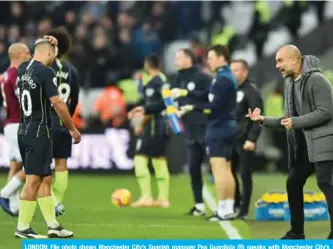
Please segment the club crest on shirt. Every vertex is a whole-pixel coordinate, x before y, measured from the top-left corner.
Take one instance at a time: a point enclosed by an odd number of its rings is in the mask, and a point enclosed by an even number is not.
[[[237,91],[237,103],[239,103],[243,100],[244,96],[244,92],[242,91]]]
[[[209,155],[210,153],[209,147],[206,147],[206,154]]]
[[[190,82],[187,84],[187,88],[189,91],[193,91],[195,88],[195,83],[194,82]]]
[[[152,88],[147,88],[145,92],[146,94],[146,96],[150,97],[154,94],[155,90]]]
[[[57,88],[57,78],[55,76],[53,79],[53,83]]]
[[[210,93],[209,92],[208,98],[209,102],[213,102],[214,98],[214,94]]]

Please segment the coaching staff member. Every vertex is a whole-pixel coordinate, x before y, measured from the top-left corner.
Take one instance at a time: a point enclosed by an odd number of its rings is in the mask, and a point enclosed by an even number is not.
[[[189,215],[198,216],[205,215],[205,207],[202,194],[203,185],[201,169],[205,154],[205,136],[207,117],[202,111],[194,111],[185,114],[182,118],[185,128],[187,151],[187,161],[189,165],[191,181],[191,185],[195,203],[194,207],[189,211]],[[188,91],[203,92],[208,92],[210,87],[211,77],[204,73],[195,65],[196,57],[190,49],[181,49],[176,54],[176,60],[175,62],[178,69],[178,73],[176,77],[175,88],[185,89]],[[179,106],[192,105],[200,105],[207,104],[205,100],[201,101],[190,97],[181,97],[180,98],[181,93],[177,94],[177,91],[172,90],[176,97],[180,97],[177,99]]]
[[[263,103],[260,92],[254,83],[248,79],[248,71],[249,73],[248,63],[244,60],[233,60],[230,66],[232,71],[238,82],[237,101],[236,115],[237,125],[237,130],[233,145],[232,164],[233,173],[236,181],[235,205],[240,207],[237,217],[244,219],[248,215],[250,202],[252,193],[252,167],[254,155],[254,151],[256,147],[256,143],[261,131],[261,127],[258,122],[252,122],[245,116],[248,112],[248,108],[253,109],[256,107],[263,109]],[[236,170],[240,169],[240,173],[242,182],[242,192],[241,206],[240,203],[240,194],[239,183],[237,179]]]
[[[330,215],[331,229],[328,239],[333,239],[333,187],[332,183],[333,163],[333,107],[332,88],[330,83],[319,69],[319,60],[313,56],[302,56],[298,48],[292,45],[288,45],[281,48],[276,55],[276,67],[281,73],[284,78],[288,78],[285,88],[285,117],[280,118],[261,116],[259,108],[256,108],[252,113],[250,109],[248,115],[253,121],[261,121],[264,126],[271,128],[285,127],[287,132],[289,164],[289,173],[287,181],[287,190],[289,205],[291,213],[291,230],[287,232],[282,239],[304,239],[304,228],[303,187],[308,177],[315,171],[318,186],[325,195]]]

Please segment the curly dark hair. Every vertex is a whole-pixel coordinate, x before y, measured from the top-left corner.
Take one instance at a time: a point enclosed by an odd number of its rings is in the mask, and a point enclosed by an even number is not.
[[[47,31],[47,35],[55,37],[58,41],[58,57],[61,57],[67,53],[71,46],[71,38],[69,34],[65,28],[52,28],[54,29],[50,29],[48,33]]]

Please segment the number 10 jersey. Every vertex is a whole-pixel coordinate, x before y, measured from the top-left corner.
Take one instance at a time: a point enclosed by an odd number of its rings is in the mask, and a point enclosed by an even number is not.
[[[19,96],[21,114],[21,118],[19,130],[19,135],[22,135],[40,138],[44,137],[49,139],[51,136],[51,125],[50,110],[51,104],[49,99],[54,96],[58,95],[56,74],[53,69],[45,65],[38,61],[32,60],[24,63],[18,68],[17,84]]]

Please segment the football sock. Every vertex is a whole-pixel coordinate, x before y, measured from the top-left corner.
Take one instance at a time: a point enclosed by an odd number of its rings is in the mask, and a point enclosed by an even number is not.
[[[68,185],[68,171],[55,171],[55,181],[53,187],[53,191],[58,203],[61,203],[64,197],[64,195]]]
[[[5,185],[5,187],[1,189],[1,196],[5,197],[3,198],[8,198],[13,194],[22,186],[23,182],[15,176]]]
[[[223,217],[226,213],[226,200],[219,200],[218,203],[217,214],[221,217]]]
[[[235,201],[232,199],[228,199],[225,201],[226,205],[226,211],[229,215],[230,214],[234,213],[234,205]]]
[[[138,183],[141,193],[141,197],[144,198],[150,198],[152,197],[151,188],[151,177],[148,166],[148,160],[145,156],[138,155],[134,157],[135,173]]]
[[[37,202],[36,201],[32,201],[20,200],[19,203],[19,213],[17,229],[20,230],[24,230],[30,228],[30,225],[35,212]]]
[[[9,196],[9,200],[10,210],[15,213],[19,211],[19,205],[20,195],[20,191],[18,190]]]
[[[162,158],[153,158],[152,161],[153,169],[154,167],[157,182],[158,192],[158,200],[168,200],[169,196],[170,180],[170,176],[168,168],[166,159]]]
[[[38,203],[39,205],[44,218],[44,219],[49,227],[53,228],[58,226],[59,225],[57,221],[56,220],[54,208],[54,204],[52,196],[46,196],[48,197],[44,197],[38,198]]]
[[[57,198],[53,189],[51,191],[51,195],[53,200],[54,206],[55,208],[59,203],[60,205],[60,203]]]

